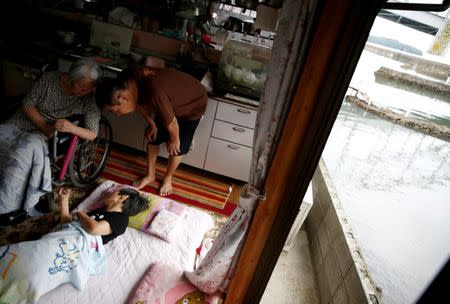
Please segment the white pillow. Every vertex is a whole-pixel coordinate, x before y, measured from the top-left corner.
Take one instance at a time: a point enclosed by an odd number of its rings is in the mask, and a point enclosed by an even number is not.
[[[151,234],[159,237],[167,242],[171,242],[175,239],[178,232],[179,223],[181,220],[180,216],[166,209],[161,209],[157,214],[150,224],[148,231]]]

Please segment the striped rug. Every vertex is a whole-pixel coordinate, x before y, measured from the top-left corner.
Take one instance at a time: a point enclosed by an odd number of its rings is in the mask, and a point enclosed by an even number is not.
[[[233,202],[228,201],[230,195],[233,187],[233,183],[226,183],[191,173],[185,170],[178,168],[173,177],[173,193],[167,197],[176,201],[202,208],[208,210],[224,215],[230,215],[236,206]],[[124,184],[131,185],[134,180],[146,174],[147,163],[144,157],[131,155],[112,149],[108,162],[102,174],[102,177],[111,180]],[[147,192],[158,194],[160,183],[165,172],[165,165],[157,162],[156,175],[156,181],[140,190]]]

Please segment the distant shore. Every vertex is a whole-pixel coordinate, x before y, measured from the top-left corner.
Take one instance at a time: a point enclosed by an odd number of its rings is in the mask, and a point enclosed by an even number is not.
[[[414,118],[404,116],[396,113],[388,109],[383,109],[376,106],[372,104],[369,104],[365,101],[355,96],[347,95],[344,99],[366,110],[379,116],[404,126],[424,133],[450,142],[450,128],[448,127],[429,122]]]
[[[444,83],[445,82],[434,81],[429,79],[425,79],[421,77],[398,71],[385,67],[381,67],[376,71],[374,73],[377,79],[381,78],[391,82],[401,83],[412,88],[418,89],[430,92],[434,94],[440,95],[448,98],[450,95],[450,84]]]

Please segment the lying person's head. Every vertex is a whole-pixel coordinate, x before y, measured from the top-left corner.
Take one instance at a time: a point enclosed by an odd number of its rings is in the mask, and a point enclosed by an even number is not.
[[[84,58],[86,59],[81,59],[73,63],[68,73],[68,78],[70,86],[70,92],[75,96],[79,97],[84,96],[92,92],[95,88],[97,83],[101,76],[101,70],[99,66],[94,59],[88,58]]]
[[[136,81],[136,69],[125,69],[115,79],[107,78],[102,80],[98,85],[96,92],[96,103],[99,108],[113,113],[119,115],[127,114],[136,111],[138,100],[138,95]]]
[[[141,195],[137,190],[129,188],[122,188],[122,189],[111,193],[107,195],[104,199],[104,203],[107,209],[112,207],[118,204],[122,204],[122,212],[129,216],[133,216],[147,209],[148,205],[148,200]]]

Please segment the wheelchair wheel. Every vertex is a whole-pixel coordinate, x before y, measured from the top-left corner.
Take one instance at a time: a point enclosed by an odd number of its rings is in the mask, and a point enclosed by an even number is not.
[[[84,187],[89,185],[99,177],[103,170],[107,162],[111,148],[112,134],[112,129],[108,121],[103,116],[100,121],[98,135],[95,140],[91,141],[80,139],[74,151],[69,164],[68,171],[70,179],[73,185],[77,187]]]

